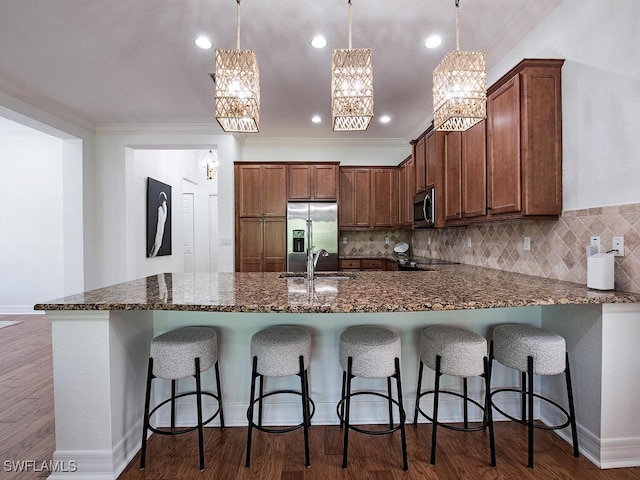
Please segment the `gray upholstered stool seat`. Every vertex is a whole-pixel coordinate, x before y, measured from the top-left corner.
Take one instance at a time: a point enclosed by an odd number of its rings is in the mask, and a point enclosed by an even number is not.
[[[564,372],[566,367],[566,346],[565,339],[560,335],[527,324],[506,324],[497,326],[493,329],[494,358],[504,366],[523,372],[527,371],[528,356],[533,356],[534,366],[534,375],[556,375]]]
[[[204,454],[203,427],[219,415],[221,428],[224,428],[224,421],[218,359],[217,333],[214,328],[199,326],[186,326],[156,336],[151,343],[146,388],[140,468],[144,470],[146,461],[146,444],[148,431],[163,435],[175,435],[198,430],[200,470],[204,470]],[[177,429],[175,423],[176,398],[196,396],[197,424],[193,426]],[[156,378],[171,380],[171,396],[150,410],[150,401],[152,380]],[[151,424],[151,419],[155,412],[167,403],[171,404],[171,428],[160,430]],[[217,393],[202,391],[200,373],[214,367]],[[203,420],[202,409],[202,396],[212,397],[217,401],[218,407],[208,419]],[[177,380],[194,376],[196,385],[195,391],[189,391],[176,394]]]
[[[504,366],[521,372],[521,384],[519,389],[510,387],[494,389],[491,395],[492,406],[505,417],[528,427],[528,466],[533,469],[533,454],[534,428],[550,430],[561,429],[571,425],[574,457],[579,456],[579,452],[576,423],[571,381],[569,359],[565,339],[560,335],[527,324],[505,324],[496,326],[493,330],[493,338],[491,344],[491,364],[494,359]],[[565,373],[568,406],[568,410],[554,401],[534,392],[534,375],[555,375]],[[558,425],[535,425],[534,420],[534,397],[555,407],[565,415],[567,421]],[[497,399],[503,392],[517,392],[521,398],[521,414],[519,419],[506,412],[497,405]]]
[[[386,328],[375,326],[355,326],[347,329],[341,334],[339,343],[340,363],[343,371],[347,371],[348,358],[352,357],[352,376],[366,378],[386,378],[394,375],[395,371],[394,358],[400,358],[401,352],[401,342],[398,334]]]
[[[252,436],[253,428],[272,434],[287,433],[302,427],[304,432],[305,458],[306,467],[310,466],[308,431],[315,407],[309,396],[308,376],[307,372],[311,359],[311,333],[305,328],[299,326],[285,325],[277,325],[268,327],[256,333],[252,337],[250,346],[252,361],[251,389],[249,405],[247,412],[248,426],[246,457],[246,467],[250,466]],[[280,428],[262,426],[263,408],[263,399],[269,395],[292,394],[301,396],[302,410],[302,420],[301,424]],[[264,377],[282,377],[296,375],[300,377],[301,385],[300,391],[290,390],[276,390],[264,394]],[[255,397],[255,380],[259,378],[259,396]],[[254,407],[257,403],[258,409],[258,421],[254,422]]]
[[[299,374],[299,357],[303,356],[305,370],[309,367],[311,355],[311,334],[307,329],[297,326],[279,325],[266,328],[254,334],[251,340],[251,356],[258,358],[257,369],[258,374],[271,377],[279,377]]]
[[[487,340],[481,335],[459,327],[443,325],[433,325],[422,329],[419,349],[420,355],[420,363],[413,424],[416,426],[420,414],[432,422],[431,464],[435,464],[436,453],[437,431],[439,426],[453,430],[467,432],[480,431],[489,428],[489,437],[491,461],[492,466],[496,465],[493,422],[489,397],[490,379],[487,352]],[[463,417],[464,423],[462,427],[438,421],[439,398],[441,394],[463,398]],[[467,379],[476,376],[484,377],[484,398],[482,403],[469,397]],[[440,378],[443,374],[462,378],[463,393],[440,389]],[[434,390],[422,391],[422,381],[424,364],[435,372]],[[482,413],[482,420],[478,426],[469,426],[468,413],[468,405],[475,405]],[[420,409],[420,400],[426,395],[434,395],[432,416],[428,415]]]
[[[461,377],[470,377],[479,376],[484,373],[484,360],[487,356],[487,342],[485,337],[466,329],[451,326],[435,325],[424,328],[421,333],[420,358],[430,369],[436,371],[436,356],[441,356],[440,370],[442,374]]]
[[[400,372],[401,343],[399,335],[391,330],[378,326],[352,326],[342,332],[339,342],[339,360],[343,370],[342,389],[342,396],[337,406],[337,410],[341,428],[344,427],[343,461],[343,468],[347,468],[348,440],[350,430],[372,435],[388,434],[400,430],[401,435],[403,466],[404,470],[408,470],[408,466],[405,429],[406,414],[402,405],[402,394]],[[351,406],[351,398],[359,395],[371,395],[384,398],[388,401],[389,419],[389,428],[385,430],[366,429],[350,424]],[[387,378],[387,394],[367,390],[354,392],[350,391],[353,377],[373,379]],[[392,397],[391,378],[396,378],[397,400]],[[394,427],[393,410],[394,404],[398,411],[399,422]]]
[[[200,372],[206,371],[213,366],[218,360],[217,345],[217,334],[215,329],[209,327],[191,326],[176,329],[159,335],[152,340],[150,351],[150,355],[153,359],[153,373],[156,378],[171,379],[177,379],[195,375],[195,358],[200,358]]]

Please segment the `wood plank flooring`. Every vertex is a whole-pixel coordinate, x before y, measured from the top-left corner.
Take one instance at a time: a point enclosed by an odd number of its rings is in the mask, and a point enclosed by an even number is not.
[[[520,425],[500,421],[496,425],[497,469],[489,466],[487,435],[483,432],[465,434],[439,429],[437,460],[434,467],[429,462],[431,425],[407,426],[409,472],[402,471],[399,434],[372,437],[354,433],[350,435],[349,468],[342,469],[342,434],[337,426],[313,426],[310,433],[311,467],[305,469],[301,430],[282,435],[270,435],[255,431],[251,468],[244,468],[246,428],[205,428],[206,468],[204,472],[199,472],[197,456],[197,437],[195,432],[175,437],[152,436],[148,444],[147,467],[143,472],[138,469],[138,454],[117,480],[323,480],[327,479],[358,480],[422,480],[481,479],[504,480],[551,479],[637,480],[640,476],[640,468],[600,470],[584,457],[573,458],[570,446],[552,432],[536,431],[535,468],[531,470],[526,467],[526,431]],[[45,315],[0,316],[0,320],[22,320],[21,324],[0,329],[0,480],[31,480],[48,477],[48,472],[8,472],[4,470],[5,461],[33,460],[39,462],[50,460],[55,448],[50,325]]]

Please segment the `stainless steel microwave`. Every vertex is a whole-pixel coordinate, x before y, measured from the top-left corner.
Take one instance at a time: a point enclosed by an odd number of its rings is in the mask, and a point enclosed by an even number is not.
[[[413,224],[414,228],[431,228],[435,226],[435,194],[434,187],[426,188],[426,191],[420,193],[414,197],[413,208]]]

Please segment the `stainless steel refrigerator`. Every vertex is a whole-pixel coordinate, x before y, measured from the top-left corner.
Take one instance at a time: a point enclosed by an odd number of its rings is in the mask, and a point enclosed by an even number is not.
[[[289,202],[287,209],[287,272],[301,272],[306,271],[306,264],[308,249],[314,247],[316,252],[323,248],[330,254],[326,256],[319,256],[315,271],[338,271],[338,210],[336,202]]]

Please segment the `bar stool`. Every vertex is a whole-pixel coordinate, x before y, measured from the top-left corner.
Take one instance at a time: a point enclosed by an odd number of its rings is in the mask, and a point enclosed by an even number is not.
[[[556,430],[571,426],[574,456],[579,457],[578,441],[568,353],[566,347],[565,339],[561,336],[530,325],[518,324],[507,324],[494,327],[490,351],[490,363],[495,358],[501,365],[521,371],[521,388],[498,388],[491,393],[491,403],[496,410],[506,417],[528,427],[528,467],[533,469],[533,454],[534,428]],[[556,375],[565,372],[569,411],[554,401],[534,392],[533,380],[535,375]],[[563,424],[551,426],[534,424],[534,397],[557,407],[568,418]],[[521,396],[521,415],[520,419],[506,413],[496,405],[495,396],[502,392],[518,392]]]
[[[302,427],[304,432],[305,460],[306,467],[310,467],[308,431],[311,418],[315,411],[315,406],[309,396],[308,379],[308,370],[311,358],[311,334],[307,329],[297,326],[278,325],[266,328],[254,334],[251,340],[252,369],[250,401],[247,412],[248,424],[248,430],[246,456],[246,467],[250,466],[252,435],[253,428],[272,434],[287,433]],[[302,410],[302,422],[298,425],[282,428],[269,428],[262,426],[263,399],[267,397],[281,394],[292,394],[301,396]],[[264,394],[264,377],[282,377],[296,375],[300,377],[301,385],[301,391],[289,390],[277,390]],[[258,403],[258,423],[254,422],[254,405]],[[259,397],[255,397],[255,379],[259,379]]]
[[[216,330],[209,327],[189,326],[166,332],[154,338],[151,343],[147,377],[141,451],[140,469],[145,469],[147,437],[148,431],[163,435],[177,435],[198,429],[199,453],[199,461],[200,471],[205,469],[204,454],[203,427],[212,421],[216,416],[220,415],[220,426],[224,429],[224,421],[218,362],[217,335]],[[195,395],[197,408],[197,425],[175,430],[175,399]],[[154,378],[171,380],[171,397],[161,402],[149,411],[152,382]],[[161,430],[151,424],[151,418],[157,410],[169,402],[171,406],[171,429]],[[217,393],[201,391],[201,373],[214,366]],[[218,403],[218,408],[206,421],[202,419],[202,395],[214,398]],[[176,395],[177,380],[194,376],[197,390],[181,393]]]
[[[488,428],[490,449],[491,466],[496,466],[495,446],[493,422],[490,401],[490,385],[489,362],[487,356],[487,341],[483,336],[459,327],[435,325],[424,328],[421,333],[420,350],[420,363],[413,425],[417,426],[419,414],[432,422],[431,464],[435,464],[436,454],[437,428],[440,426],[454,431],[471,432],[484,430]],[[458,397],[463,399],[463,412],[464,426],[460,427],[438,421],[438,412],[440,395],[449,395]],[[467,378],[479,376],[485,378],[485,388],[484,405],[468,397]],[[443,375],[462,377],[463,393],[454,392],[440,389],[440,378]],[[422,385],[423,369],[425,364],[435,372],[435,380],[434,389],[422,392]],[[470,427],[468,419],[468,404],[476,405],[482,412],[482,423],[478,426]],[[420,399],[429,394],[434,394],[433,413],[430,417],[420,409]]]
[[[343,331],[340,337],[339,346],[340,363],[343,370],[342,389],[342,396],[337,406],[337,411],[340,422],[340,428],[344,427],[343,462],[343,468],[347,468],[349,431],[353,430],[360,433],[371,435],[389,434],[400,430],[401,434],[403,469],[408,471],[408,465],[405,428],[406,415],[403,407],[400,370],[401,341],[398,334],[384,327],[372,326],[353,326]],[[389,428],[385,430],[366,429],[355,426],[350,423],[351,406],[351,398],[361,395],[377,396],[387,399],[389,412]],[[352,392],[351,383],[354,377],[376,379],[387,378],[387,395],[367,390]],[[397,400],[392,398],[391,378],[396,378]],[[393,404],[398,408],[399,416],[399,422],[394,427],[393,416]]]

